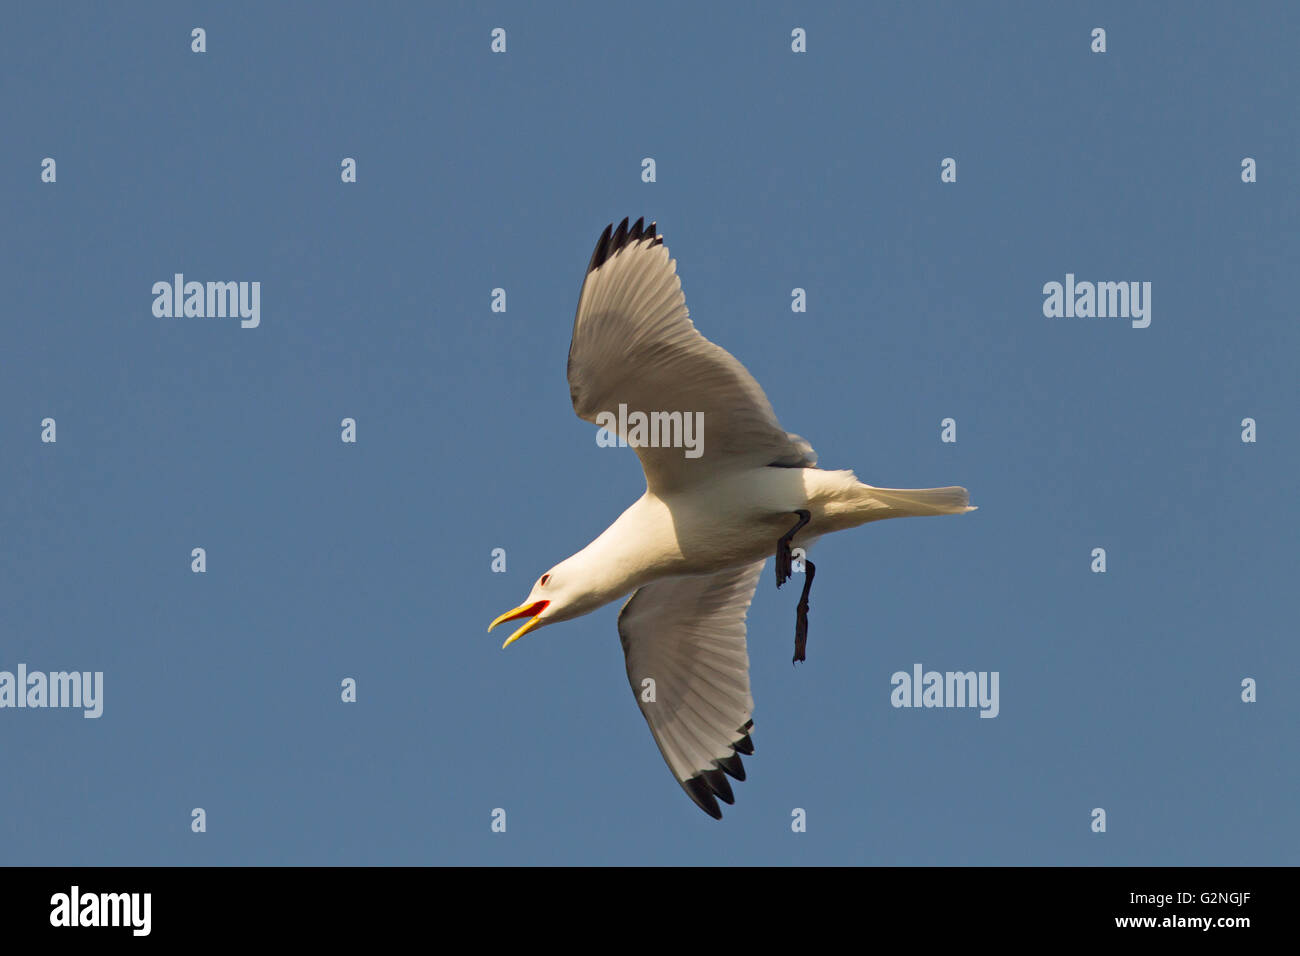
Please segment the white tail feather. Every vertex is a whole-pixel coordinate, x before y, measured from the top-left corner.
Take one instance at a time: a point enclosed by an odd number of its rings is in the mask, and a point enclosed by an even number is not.
[[[885,517],[946,515],[966,513],[977,509],[970,505],[967,488],[956,486],[922,489],[900,489],[880,488],[863,484],[861,488],[892,513]]]

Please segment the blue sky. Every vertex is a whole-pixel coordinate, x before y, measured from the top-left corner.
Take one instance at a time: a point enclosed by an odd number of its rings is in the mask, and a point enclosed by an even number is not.
[[[0,669],[103,671],[105,713],[0,709],[0,863],[21,864],[1297,864],[1300,781],[1296,760],[1297,323],[1297,8],[1292,4],[968,4],[716,5],[356,5],[242,4],[26,5],[4,13],[0,407]],[[788,428],[810,439],[824,465],[891,487],[964,484],[981,510],[966,517],[882,522],[819,543],[807,664],[790,666],[795,595],[763,576],[749,616],[756,754],[721,824],[691,806],[663,764],[627,687],[612,606],[501,648],[485,624],[523,599],[539,574],[598,535],[644,488],[632,451],[603,449],[570,408],[564,362],[582,273],[603,225],[627,216],[658,220],[700,330],[748,365]],[[1000,713],[890,707],[890,675],[913,667],[1000,673]],[[262,322],[153,316],[151,286],[179,271],[191,279],[260,281]],[[1078,280],[1152,282],[1152,323],[1044,317],[1043,284]],[[507,29],[507,53],[489,52],[492,28]],[[191,28],[207,30],[207,53],[190,52]],[[358,182],[340,182],[342,158],[357,159]],[[792,28],[807,29],[807,53],[790,52]],[[808,312],[791,313],[792,288],[807,289]],[[358,702],[339,701],[342,678],[357,680]],[[206,548],[207,573],[190,572],[192,548]],[[944,157],[957,160],[957,183],[939,182]],[[340,442],[342,418],[356,419],[358,442]],[[1090,572],[1093,548],[1107,549],[1107,573]],[[207,811],[207,833],[190,832],[192,808]],[[1089,52],[1096,26],[1107,29],[1107,53]],[[1257,160],[1258,182],[1241,182],[1242,158]],[[57,183],[40,182],[43,158],[57,160]],[[43,418],[57,420],[57,443],[40,442]],[[939,441],[945,417],[957,420],[957,443]],[[807,833],[790,832],[794,807],[807,811]],[[1107,810],[1107,833],[1090,831],[1094,807]],[[506,833],[489,831],[495,807],[507,810]],[[507,289],[507,312],[489,309],[495,287]],[[1258,702],[1241,702],[1246,677],[1258,680]]]

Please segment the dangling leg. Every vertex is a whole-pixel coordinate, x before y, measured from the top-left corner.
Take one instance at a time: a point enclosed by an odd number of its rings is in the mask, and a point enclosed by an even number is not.
[[[795,648],[792,664],[804,661],[808,626],[808,615],[809,607],[808,600],[815,573],[815,565],[805,557],[805,580],[797,610]]]
[[[779,589],[792,574],[792,557],[790,543],[794,535],[810,521],[810,511],[804,510],[798,510],[794,512],[799,518],[798,522],[778,540],[777,545],[775,567],[777,586]]]

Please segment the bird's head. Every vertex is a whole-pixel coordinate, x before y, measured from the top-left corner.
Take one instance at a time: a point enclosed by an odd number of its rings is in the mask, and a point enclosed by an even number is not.
[[[574,615],[562,613],[569,608],[565,586],[566,578],[561,564],[542,575],[535,584],[527,598],[521,605],[498,616],[488,627],[488,632],[503,622],[527,618],[526,622],[513,633],[502,645],[503,649],[531,630]]]
[[[527,618],[526,622],[505,641],[503,649],[530,631],[545,625],[569,620],[589,613],[626,593],[628,589],[623,574],[611,572],[610,568],[587,548],[554,566],[537,580],[524,602],[519,606],[498,616],[488,627],[489,632],[502,622]]]

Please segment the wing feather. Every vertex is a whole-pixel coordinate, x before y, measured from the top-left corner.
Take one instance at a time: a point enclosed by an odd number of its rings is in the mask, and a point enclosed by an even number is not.
[[[629,682],[640,709],[667,765],[690,798],[712,817],[722,817],[717,801],[734,802],[727,774],[740,781],[746,777],[739,753],[752,754],[752,699],[749,683],[745,619],[765,560],[713,574],[665,579],[639,588],[622,608],[618,623]],[[654,679],[654,701],[643,700],[645,678]]]
[[[602,412],[618,418],[620,405],[629,413],[703,413],[702,455],[687,459],[684,447],[636,447],[650,490],[659,493],[680,488],[722,470],[773,465],[804,468],[817,462],[809,442],[783,430],[761,387],[736,358],[700,334],[689,317],[676,266],[653,223],[646,229],[641,218],[630,227],[626,218],[617,227],[607,226],[596,244],[580,294],[569,355],[567,374],[574,409],[580,418],[598,425]]]

